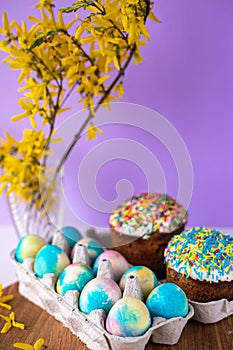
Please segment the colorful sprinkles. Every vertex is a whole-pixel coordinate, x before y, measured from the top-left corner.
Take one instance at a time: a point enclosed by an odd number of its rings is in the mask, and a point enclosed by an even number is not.
[[[177,229],[187,221],[187,212],[183,206],[177,203],[175,199],[166,194],[152,193],[145,193],[141,194],[135,195],[132,198],[124,202],[119,206],[116,209],[110,216],[110,226],[122,234],[131,234],[135,236],[143,236],[148,239],[152,232],[158,231],[161,233],[169,233]]]
[[[194,279],[205,280],[210,282],[227,281],[233,280],[233,237],[216,230],[212,230],[204,227],[198,227],[183,231],[180,235],[174,236],[170,241],[165,251],[165,260],[169,267],[189,278],[190,277]]]

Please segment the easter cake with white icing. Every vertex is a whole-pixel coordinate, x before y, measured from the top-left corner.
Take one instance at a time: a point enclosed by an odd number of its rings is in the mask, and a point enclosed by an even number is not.
[[[109,221],[110,225],[113,248],[123,254],[130,263],[134,265],[143,265],[152,269],[159,278],[165,277],[164,250],[167,244],[173,235],[179,234],[184,230],[188,215],[186,209],[170,196],[166,194],[154,193],[143,193],[134,196],[119,205],[111,215]]]
[[[204,227],[197,227],[184,231],[179,235],[172,238],[165,251],[166,269],[167,281],[175,283],[183,289],[189,299],[198,302],[208,302],[222,299],[233,300],[233,237],[216,230],[212,230]]]

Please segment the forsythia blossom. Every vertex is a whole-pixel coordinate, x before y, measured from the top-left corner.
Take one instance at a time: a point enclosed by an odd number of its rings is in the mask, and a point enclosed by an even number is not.
[[[25,328],[24,324],[20,323],[15,321],[15,317],[14,312],[11,312],[9,316],[7,316],[0,314],[0,319],[1,317],[4,321],[5,319],[5,323],[1,331],[1,333],[6,333],[13,327],[19,328],[19,329],[23,330]]]
[[[97,137],[97,135],[95,134],[99,133],[103,133],[103,131],[101,130],[92,123],[90,123],[90,124],[87,131],[87,139],[88,141],[92,139],[96,139]]]
[[[44,344],[44,340],[43,338],[39,338],[35,343],[33,346],[29,344],[25,343],[18,342],[13,344],[14,347],[19,349],[30,350],[40,350],[42,349]]]
[[[3,296],[2,284],[0,282],[0,306],[5,308],[9,310],[11,310],[11,306],[6,303],[14,298],[14,295],[12,294],[8,294],[10,295]]]
[[[26,200],[32,200],[34,196],[39,190],[39,175],[43,168],[41,161],[45,152],[46,154],[45,148],[47,140],[44,135],[43,131],[25,130],[23,140],[17,141],[7,133],[6,136],[6,140],[2,140],[2,144],[0,146],[0,166],[5,170],[0,175],[1,192],[8,187],[8,193],[15,192],[20,197]]]
[[[25,130],[22,140],[18,141],[6,133],[6,140],[0,140],[0,193],[7,187],[7,193],[14,192],[20,197],[31,202],[39,191],[39,183],[38,176],[45,171],[46,163],[58,116],[67,109],[64,106],[72,92],[79,94],[78,101],[84,108],[89,110],[89,115],[83,127],[87,127],[101,104],[109,106],[112,101],[122,97],[124,93],[123,77],[131,59],[135,63],[143,61],[139,50],[150,38],[146,25],[147,17],[159,22],[152,12],[153,3],[148,0],[79,0],[69,7],[55,11],[55,0],[41,0],[35,5],[36,11],[40,11],[40,16],[29,16],[30,26],[24,21],[20,24],[14,20],[10,21],[6,12],[2,12],[2,28],[0,28],[0,49],[6,53],[4,61],[8,63],[11,69],[19,71],[18,83],[21,84],[19,90],[22,95],[18,101],[22,112],[12,117],[13,122],[23,118],[29,118],[31,125],[31,130]],[[96,139],[96,134],[102,132],[91,123],[87,131],[87,140]],[[74,19],[69,22],[64,21],[65,13],[75,12]],[[72,147],[62,156],[60,167],[66,159]],[[40,197],[33,201],[40,207]],[[49,130],[47,137],[42,130]]]

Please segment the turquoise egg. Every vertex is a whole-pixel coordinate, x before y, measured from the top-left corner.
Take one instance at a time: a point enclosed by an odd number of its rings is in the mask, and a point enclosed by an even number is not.
[[[113,278],[115,281],[119,281],[124,272],[129,269],[130,265],[129,264],[123,255],[118,252],[114,250],[106,250],[98,256],[98,257],[95,261],[93,267],[93,271],[97,274],[99,264],[100,260],[106,259],[110,261],[112,266],[113,274]]]
[[[62,227],[60,231],[63,233],[69,245],[69,246],[71,250],[74,246],[76,242],[82,238],[82,235],[79,230],[74,227],[70,226],[64,226],[66,227]]]
[[[87,265],[83,263],[73,263],[65,268],[62,272],[57,281],[56,286],[56,292],[64,296],[66,292],[70,290],[76,290],[80,293],[83,288],[89,281],[95,277],[95,276],[91,268]]]
[[[106,320],[106,330],[111,334],[123,337],[133,337],[142,335],[150,328],[151,324],[151,319],[150,314],[145,304],[141,300],[128,296],[130,297],[125,297],[119,300],[114,304],[109,313]]]
[[[58,247],[50,244],[45,246],[40,250],[36,256],[34,263],[34,271],[36,276],[42,278],[45,274],[49,273],[53,273],[57,275],[59,275],[70,263],[68,256]]]
[[[74,255],[77,248],[79,244],[86,246],[88,255],[90,259],[90,263],[93,264],[94,261],[104,250],[100,243],[96,240],[92,238],[87,237],[79,240],[75,245],[72,251],[71,255],[72,259]]]
[[[154,272],[147,267],[143,266],[133,266],[125,272],[121,278],[119,285],[122,290],[123,291],[125,287],[127,277],[131,275],[136,276],[137,276],[140,285],[143,298],[145,299],[152,290],[158,285],[158,281]]]
[[[82,312],[88,314],[92,311],[98,309],[103,309],[107,314],[111,308],[115,303],[118,300],[123,296],[120,289],[116,282],[108,278],[102,277],[97,277],[86,284],[82,291],[80,295],[79,302],[79,307]]]
[[[36,235],[30,234],[23,236],[18,243],[16,250],[15,255],[16,260],[21,263],[27,258],[35,258],[35,257],[41,248],[47,244],[45,240],[44,240],[40,237]]]
[[[183,291],[180,287],[173,283],[165,283],[158,286],[152,290],[147,299],[146,304],[149,310],[152,317],[163,317],[167,319],[175,317],[180,317],[178,316],[185,317],[188,313],[189,309],[187,297]]]

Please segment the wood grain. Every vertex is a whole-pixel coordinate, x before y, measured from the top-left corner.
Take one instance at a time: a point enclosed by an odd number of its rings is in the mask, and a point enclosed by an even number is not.
[[[13,327],[7,334],[0,334],[0,350],[11,350],[15,349],[12,345],[16,342],[24,342],[34,344],[37,339],[41,337],[45,340],[46,349],[51,350],[87,350],[87,347],[66,328],[47,313],[21,296],[18,292],[18,285],[17,283],[10,286],[4,290],[4,294],[14,293],[14,298],[10,303],[16,316],[16,321],[24,323],[26,328],[24,331]],[[204,325],[193,321],[189,321],[184,330],[178,343],[172,346],[168,346],[150,343],[146,346],[146,350],[233,350],[233,315],[226,319],[211,325]],[[0,314],[8,315],[9,311],[0,307]],[[0,330],[5,322],[0,318]]]

